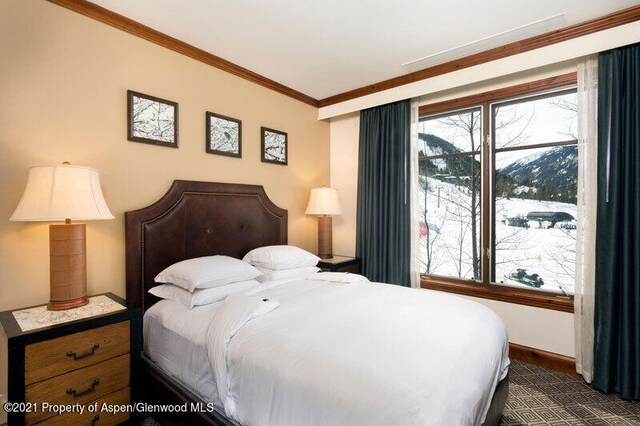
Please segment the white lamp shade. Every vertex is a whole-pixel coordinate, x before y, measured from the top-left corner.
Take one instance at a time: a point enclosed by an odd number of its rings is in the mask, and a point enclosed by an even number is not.
[[[323,187],[321,188],[316,188],[312,189],[310,199],[305,213],[311,215],[341,215],[342,212],[338,196],[337,190],[332,188]]]
[[[67,219],[80,220],[113,219],[114,218],[106,204],[101,190],[99,174],[97,170],[86,167],[67,165],[57,165],[53,166],[38,166],[30,168],[26,187],[21,200],[10,218],[11,221],[63,221]]]

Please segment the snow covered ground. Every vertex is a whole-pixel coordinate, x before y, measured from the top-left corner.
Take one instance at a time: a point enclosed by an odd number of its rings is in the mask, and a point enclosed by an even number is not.
[[[533,288],[507,278],[519,268],[526,269],[528,274],[536,273],[545,281],[540,290],[573,293],[574,283],[576,230],[561,229],[559,222],[554,228],[548,229],[549,223],[543,223],[542,229],[536,221],[529,221],[529,228],[510,226],[503,219],[519,216],[526,216],[529,212],[538,211],[566,212],[576,218],[576,205],[565,203],[513,198],[496,198],[496,246],[494,256],[496,263],[495,282],[518,287]],[[427,223],[429,235],[421,235],[420,240],[421,272],[436,275],[474,279],[471,216],[471,193],[469,189],[455,184],[429,178],[426,203],[426,221],[424,192],[420,191],[419,220]],[[477,236],[478,242],[481,234],[479,213],[480,209],[478,199]]]

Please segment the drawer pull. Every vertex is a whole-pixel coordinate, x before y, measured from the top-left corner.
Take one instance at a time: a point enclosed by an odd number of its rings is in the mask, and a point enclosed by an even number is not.
[[[66,356],[74,359],[75,360],[79,360],[90,356],[94,354],[95,354],[96,350],[99,349],[100,345],[99,344],[95,344],[91,349],[91,350],[83,354],[79,355],[75,352],[70,351],[66,353]]]
[[[91,426],[95,426],[98,422],[100,420],[100,416],[101,415],[97,414],[93,417],[91,424]]]
[[[67,389],[66,392],[67,394],[71,395],[75,398],[77,398],[86,394],[93,392],[98,384],[100,383],[100,379],[95,379],[90,387],[89,387],[85,390],[79,392],[72,388]]]

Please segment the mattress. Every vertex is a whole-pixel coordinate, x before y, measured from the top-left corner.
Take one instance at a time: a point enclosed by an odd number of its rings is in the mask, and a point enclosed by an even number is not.
[[[143,341],[145,354],[163,371],[205,402],[211,402],[218,408],[222,408],[214,376],[207,353],[206,345],[206,335],[210,320],[212,316],[222,302],[196,307],[190,310],[179,302],[168,300],[160,300],[145,312],[143,323]],[[262,284],[259,289],[268,289],[295,280],[293,277],[276,281],[269,281]]]
[[[207,333],[206,347],[226,417],[245,425],[408,425],[442,425],[479,426],[484,421],[498,381],[504,378],[508,369],[508,337],[503,323],[497,315],[485,306],[450,294],[375,283],[335,283],[322,280],[323,274],[281,285],[239,298],[229,298],[222,302],[213,313]]]
[[[144,314],[144,344],[147,355],[164,371],[204,401],[211,402],[229,417],[243,424],[295,425],[300,424],[443,424],[444,419],[455,419],[459,425],[479,425],[484,419],[498,380],[505,377],[508,367],[508,340],[504,325],[494,313],[484,306],[449,294],[377,284],[326,282],[319,273],[315,278],[285,282],[269,282],[244,296],[189,310],[177,302],[164,300],[157,303]]]
[[[213,403],[220,408],[217,388],[205,347],[206,336],[209,320],[220,303],[196,307],[190,310],[178,302],[167,300],[161,300],[148,309],[144,316],[143,324],[144,350],[147,356],[162,370],[204,401]]]

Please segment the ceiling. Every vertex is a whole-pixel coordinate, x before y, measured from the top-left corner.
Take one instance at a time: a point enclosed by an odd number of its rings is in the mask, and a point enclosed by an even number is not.
[[[488,37],[559,14],[566,12],[566,26],[592,19],[638,4],[638,0],[538,0],[534,1],[492,0],[451,0],[445,1],[419,0],[314,0],[238,0],[232,1],[210,0],[91,0],[92,2],[234,63],[317,99],[321,99],[363,86],[406,74],[402,64]]]

